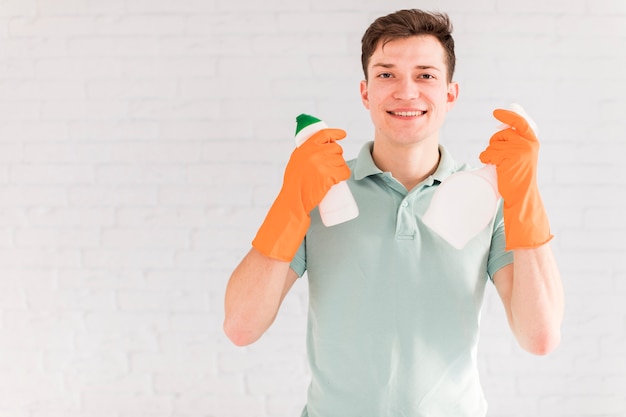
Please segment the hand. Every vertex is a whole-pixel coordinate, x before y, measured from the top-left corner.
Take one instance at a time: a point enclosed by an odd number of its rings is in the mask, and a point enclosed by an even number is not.
[[[339,129],[330,129],[326,128],[319,131],[294,150],[286,167],[281,191],[269,211],[252,244],[258,251],[271,258],[286,261],[291,261],[302,241],[310,224],[310,211],[317,206],[332,186],[350,177],[350,171],[342,155],[343,149],[335,142],[346,137],[346,132]]]
[[[500,109],[496,109],[493,114],[496,119],[510,127],[499,131],[491,137],[489,146],[480,155],[480,159],[484,164],[495,164],[498,176],[498,190],[504,201],[503,213],[504,217],[507,250],[522,248],[531,248],[543,245],[552,238],[547,216],[538,189],[536,179],[539,145],[536,135],[526,119],[516,112]]]
[[[293,199],[301,199],[302,209],[308,214],[321,201],[332,186],[350,177],[350,171],[342,157],[343,149],[335,142],[346,137],[346,132],[339,129],[327,129],[315,133],[293,152],[285,170],[283,190],[289,193],[294,192]]]

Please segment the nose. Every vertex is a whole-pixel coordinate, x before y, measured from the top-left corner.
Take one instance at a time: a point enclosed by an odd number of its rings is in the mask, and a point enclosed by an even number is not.
[[[413,100],[419,97],[419,88],[416,82],[410,77],[403,77],[398,79],[396,83],[396,87],[394,93],[394,98],[401,100]]]

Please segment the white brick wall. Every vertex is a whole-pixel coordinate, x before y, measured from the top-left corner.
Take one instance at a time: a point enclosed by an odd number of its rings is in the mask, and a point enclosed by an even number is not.
[[[295,115],[309,112],[350,133],[344,144],[347,157],[354,157],[363,142],[371,138],[371,123],[358,98],[360,35],[373,18],[398,9],[415,6],[450,12],[456,27],[460,99],[445,125],[443,140],[457,158],[475,163],[494,126],[490,110],[518,100],[540,125],[542,142],[540,181],[556,238],[554,242],[568,298],[562,347],[544,359],[527,355],[516,347],[493,289],[489,290],[483,315],[480,366],[493,417],[626,417],[626,249],[625,192],[626,2],[622,0],[449,0],[411,1],[97,0],[0,0],[0,417],[266,417],[299,416],[309,375],[304,354],[306,282],[300,280],[286,300],[275,324],[257,344],[242,349],[232,346],[221,332],[223,293],[228,275],[245,252],[280,185],[283,167],[291,150]]]

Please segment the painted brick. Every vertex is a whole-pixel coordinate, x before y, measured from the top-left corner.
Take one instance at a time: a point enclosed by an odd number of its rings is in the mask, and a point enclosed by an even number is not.
[[[276,417],[301,413],[309,379],[305,350],[308,278],[298,280],[286,298],[273,325],[257,343],[245,348],[233,347],[222,331],[224,291],[229,275],[244,254],[281,185],[284,168],[293,149],[294,117],[305,111],[350,134],[342,144],[346,158],[353,158],[374,133],[359,95],[361,34],[370,20],[396,9],[416,7],[413,1],[323,0],[313,2],[198,0],[4,0],[0,8],[0,370],[0,417],[154,417],[241,416]],[[623,169],[624,53],[626,2],[619,0],[448,1],[425,0],[418,7],[450,12],[454,24],[461,95],[442,132],[442,140],[455,157],[475,164],[496,125],[490,111],[517,101],[539,122],[541,144],[539,182],[555,238],[552,242],[567,292],[562,344],[550,356],[538,358],[523,352],[510,331],[500,299],[491,283],[485,296],[478,364],[492,415],[502,417],[622,417],[626,409],[626,326],[623,197],[626,176]]]

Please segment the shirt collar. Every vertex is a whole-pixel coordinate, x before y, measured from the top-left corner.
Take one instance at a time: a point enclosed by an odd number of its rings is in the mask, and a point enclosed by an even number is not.
[[[367,142],[361,149],[356,159],[354,171],[354,176],[355,180],[361,180],[367,176],[386,174],[376,166],[372,157],[372,151],[374,142]],[[433,174],[429,177],[432,182],[441,182],[450,175],[459,170],[459,168],[448,151],[443,145],[439,144],[439,150],[441,157],[437,168]]]

